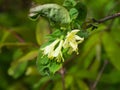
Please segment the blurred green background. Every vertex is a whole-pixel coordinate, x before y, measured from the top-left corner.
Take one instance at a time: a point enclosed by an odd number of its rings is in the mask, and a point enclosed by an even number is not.
[[[45,35],[49,32],[43,30],[39,30],[40,26],[38,22],[39,21],[32,22],[34,21],[29,20],[28,16],[30,8],[38,4],[52,3],[56,3],[62,5],[62,4],[64,0],[0,0],[0,90],[63,90],[62,85],[61,75],[58,73],[54,75],[51,79],[49,76],[42,77],[38,72],[36,65],[36,59],[40,45],[45,42],[44,39]],[[120,34],[120,19],[118,16],[118,18],[111,20],[108,21],[97,26],[98,28],[93,31],[90,30],[90,32],[89,37],[85,39],[84,44],[83,42],[80,46],[80,55],[78,56],[72,56],[69,61],[64,63],[64,67],[66,72],[65,75],[65,86],[66,90],[115,90],[120,90]],[[120,6],[120,0],[79,0],[82,2],[86,5],[87,9],[87,16],[86,20],[89,20],[91,18],[100,19],[106,16],[111,15],[120,11],[119,4]],[[96,89],[93,89],[93,86],[97,80],[99,74],[101,70],[101,69],[104,69],[100,78],[95,88]],[[78,11],[81,12],[83,11]]]

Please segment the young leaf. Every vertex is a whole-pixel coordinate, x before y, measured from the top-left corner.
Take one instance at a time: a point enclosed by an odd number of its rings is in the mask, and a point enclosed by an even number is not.
[[[69,12],[71,20],[73,20],[77,18],[78,14],[78,10],[75,8],[71,8]]]
[[[41,51],[39,51],[39,56],[38,54],[36,65],[37,63],[37,67],[41,75],[49,75],[49,61],[47,60],[49,60],[47,56],[43,56]]]
[[[47,19],[52,21],[55,22],[62,24],[66,24],[70,23],[70,17],[68,11],[63,7],[59,5],[55,4],[43,4],[45,5],[40,5],[30,9],[30,15],[29,13],[30,19],[34,20],[38,18],[39,16],[44,17],[48,18]]]
[[[67,7],[68,9],[73,7],[78,3],[74,0],[65,0],[63,4],[63,6]]]
[[[58,63],[54,61],[55,62],[50,62],[50,68],[49,66],[50,70],[50,73],[53,74],[57,71],[62,67],[62,64],[60,63]]]
[[[37,66],[40,73],[40,74],[45,76],[46,75],[51,75],[55,74],[55,72],[59,70],[62,66],[62,64],[58,63],[55,61],[51,61],[47,56],[43,56],[41,51],[40,50],[37,60]]]
[[[45,42],[47,41],[46,36],[47,35],[49,34],[49,27],[48,23],[45,19],[41,18],[40,19],[37,25],[36,30],[36,39],[38,44],[41,45]]]

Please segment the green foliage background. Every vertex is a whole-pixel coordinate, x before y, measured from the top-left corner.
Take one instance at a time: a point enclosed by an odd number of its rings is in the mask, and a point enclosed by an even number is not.
[[[44,76],[44,77],[39,74],[36,65],[36,58],[38,54],[39,48],[45,41],[46,40],[45,35],[46,35],[51,32],[44,30],[48,27],[44,28],[41,28],[41,22],[38,21],[34,22],[28,19],[28,16],[30,7],[34,6],[34,2],[35,4],[56,3],[62,5],[63,1],[64,0],[0,0],[0,90],[63,90],[62,88],[62,84],[61,75],[57,72],[52,78],[48,76]],[[64,63],[64,67],[66,72],[65,75],[65,84],[66,90],[90,90],[95,82],[97,77],[103,66],[104,62],[108,62],[96,87],[96,90],[119,90],[120,88],[120,50],[120,34],[119,36],[120,30],[120,18],[119,18],[97,25],[98,28],[92,31],[91,32],[91,28],[87,29],[90,32],[89,35],[81,45],[79,46],[80,50],[80,55],[76,56],[77,55],[73,55],[68,61]],[[120,11],[120,10],[119,6],[120,2],[119,0],[80,0],[86,5],[87,9],[87,16],[86,20],[90,20],[91,18],[100,19],[106,16],[111,15],[115,13]],[[84,12],[82,10],[78,12]]]

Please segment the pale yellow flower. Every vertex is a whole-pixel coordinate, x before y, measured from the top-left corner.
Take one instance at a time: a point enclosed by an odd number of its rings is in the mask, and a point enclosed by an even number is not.
[[[43,55],[47,55],[48,58],[52,60],[53,59],[54,59],[58,62],[61,62],[62,61],[63,63],[64,59],[62,54],[62,50],[61,52],[63,45],[63,40],[58,39],[56,40],[52,43],[44,48],[40,49],[43,51]],[[57,43],[58,45],[56,48]]]
[[[76,29],[75,30],[71,30],[73,31],[67,33],[67,37],[66,35],[65,41],[63,45],[64,48],[69,48],[69,49],[68,53],[72,53],[73,51],[77,52],[78,55],[78,44],[82,42],[83,42],[84,38],[79,37],[81,36],[75,35],[81,30]]]
[[[49,45],[41,49],[43,51],[43,55],[47,55],[47,57],[51,60],[56,60],[58,62],[64,62],[63,54],[62,53],[62,49],[64,48],[68,48],[68,53],[70,54],[75,51],[75,53],[76,51],[78,55],[78,44],[82,42],[84,39],[85,38],[81,38],[81,37],[77,35],[76,36],[77,32],[81,31],[79,30],[75,29],[77,30],[73,30],[70,32],[68,32],[66,38],[65,36],[65,40],[58,39],[53,42]]]
[[[58,43],[60,40],[58,39],[54,41],[54,42],[47,46],[41,49],[42,50],[44,55],[48,55],[48,58],[53,59],[54,58],[53,55],[55,47]]]
[[[61,40],[58,47],[56,48],[53,54],[53,58],[54,56],[57,61],[58,62],[59,62],[63,61],[64,63],[64,60],[61,49],[62,49],[63,44],[63,40]]]

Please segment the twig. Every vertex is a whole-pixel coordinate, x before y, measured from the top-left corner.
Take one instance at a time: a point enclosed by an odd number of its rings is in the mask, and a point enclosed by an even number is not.
[[[91,89],[91,90],[95,90],[96,87],[102,75],[105,68],[108,63],[107,59],[106,61],[105,59],[103,66],[98,74],[98,75],[95,82],[94,83]]]
[[[12,34],[17,38],[15,39],[19,39],[17,40],[22,43],[26,43],[24,39],[17,33],[15,31],[11,30],[11,34]],[[39,46],[38,45],[33,43],[34,46],[38,48]]]
[[[19,40],[17,41],[24,43],[25,41],[19,34],[12,30],[10,31],[16,38],[17,39]]]
[[[25,43],[25,40],[17,33],[13,30],[7,28],[7,29],[4,27],[0,26],[0,30],[1,28],[5,28],[6,31],[9,32],[14,36],[15,36],[15,37],[19,42],[24,43]]]
[[[109,20],[119,17],[120,17],[120,12],[116,13],[110,16],[108,16],[99,20],[97,20],[97,23],[102,23]]]
[[[65,90],[65,69],[62,67],[59,71],[60,75],[61,73],[62,80],[62,84],[63,90]]]
[[[120,12],[114,14],[109,16],[107,16],[99,20],[94,19],[94,18],[92,19],[92,23],[91,20],[84,23],[83,26],[86,26],[85,29],[87,29],[92,27],[95,27],[96,28],[96,26],[94,26],[94,24],[100,24],[105,22],[109,20],[115,19],[115,18],[120,17]],[[86,23],[90,23],[86,26]],[[85,25],[84,25],[85,24]]]
[[[0,29],[2,29],[10,33],[21,43],[14,43],[16,44],[12,43],[6,43],[3,45],[12,45],[10,46],[19,45],[17,46],[21,45],[19,46],[24,45],[22,46],[26,45],[24,46],[28,45],[29,47],[29,44],[34,46],[38,48],[39,46],[37,44],[31,43],[26,43],[24,39],[25,38],[20,37],[22,36],[18,34],[18,33],[11,29],[3,27],[4,26],[0,26]],[[4,28],[5,29],[3,29],[3,28]]]

